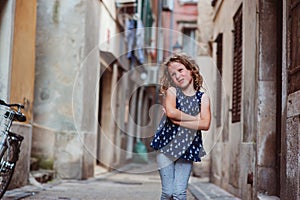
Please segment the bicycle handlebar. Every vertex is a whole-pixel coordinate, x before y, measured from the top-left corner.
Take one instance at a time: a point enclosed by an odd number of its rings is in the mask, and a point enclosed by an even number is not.
[[[6,105],[6,103],[2,100],[0,98],[0,104],[2,105]]]
[[[4,101],[0,99],[0,104],[6,106],[11,107],[15,107],[22,108],[23,110],[24,106],[25,105],[19,104],[8,104]]]
[[[24,105],[20,104],[8,104],[4,101],[0,99],[0,105],[3,105],[9,107],[18,107],[18,111],[14,111],[16,115],[15,114],[15,118],[17,121],[24,122],[26,121],[26,117],[20,110],[21,108],[24,109]]]

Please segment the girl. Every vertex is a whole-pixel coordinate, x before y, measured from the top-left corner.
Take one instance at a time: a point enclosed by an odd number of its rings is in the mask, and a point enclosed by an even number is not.
[[[165,96],[165,115],[160,124],[157,132],[152,140],[151,145],[157,152],[157,162],[159,167],[159,171],[161,179],[162,189],[161,199],[186,199],[186,193],[188,185],[188,181],[192,170],[193,162],[200,162],[205,153],[202,144],[201,130],[209,130],[211,118],[210,103],[208,95],[200,90],[203,82],[198,66],[194,60],[187,56],[182,54],[176,54],[168,59],[165,63],[166,68],[163,76],[161,89]]]

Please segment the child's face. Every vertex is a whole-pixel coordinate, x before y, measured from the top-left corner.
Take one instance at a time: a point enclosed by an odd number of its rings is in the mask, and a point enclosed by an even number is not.
[[[185,66],[182,64],[178,62],[171,62],[168,67],[168,71],[172,80],[176,86],[182,89],[185,89],[190,86],[194,86],[191,84],[193,81],[193,77],[192,79],[191,71],[187,70]]]

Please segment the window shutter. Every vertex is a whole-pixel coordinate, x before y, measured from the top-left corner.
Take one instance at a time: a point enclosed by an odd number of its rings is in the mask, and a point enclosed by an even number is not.
[[[291,60],[288,72],[288,92],[289,94],[294,92],[300,90],[300,0],[293,0],[291,3],[291,9],[290,14],[291,12],[290,18],[291,16],[290,22],[291,27],[290,48],[291,48],[290,53],[290,60]]]
[[[217,72],[217,83],[216,106],[216,123],[217,127],[220,127],[221,125],[221,117],[222,111],[221,113],[222,101],[222,66],[223,60],[222,62],[223,48],[223,35],[224,34],[220,33],[215,41],[217,44],[216,59],[217,63],[216,61],[218,71]]]
[[[242,84],[242,54],[243,56],[242,47],[242,5],[238,10],[233,19],[234,23],[234,32],[233,30],[234,36],[234,45],[233,76],[233,81],[232,112],[232,122],[239,122],[241,117],[241,104]]]

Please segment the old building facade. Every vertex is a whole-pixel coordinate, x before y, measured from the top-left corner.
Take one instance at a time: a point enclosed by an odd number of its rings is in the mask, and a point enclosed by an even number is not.
[[[299,41],[299,25],[298,21],[299,1],[227,1],[217,0],[211,1],[213,8],[213,22],[214,26],[213,39],[213,56],[216,63],[216,99],[215,132],[220,132],[221,136],[212,152],[212,166],[211,181],[219,185],[242,199],[259,199],[265,196],[281,197],[280,199],[300,199],[299,154],[300,150],[299,141],[299,109],[297,95],[298,95],[299,75],[297,70]]]

